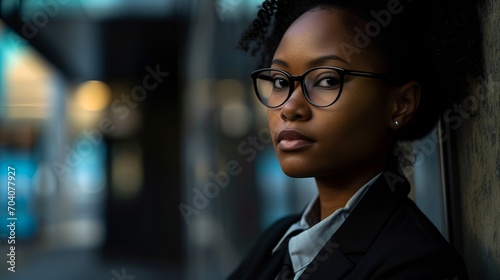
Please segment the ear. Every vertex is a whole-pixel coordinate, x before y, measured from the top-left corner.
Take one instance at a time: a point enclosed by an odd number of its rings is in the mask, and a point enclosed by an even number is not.
[[[420,99],[420,84],[414,81],[398,86],[395,90],[395,97],[393,106],[393,110],[389,126],[393,129],[398,129],[402,127],[412,118],[416,111],[418,107]]]

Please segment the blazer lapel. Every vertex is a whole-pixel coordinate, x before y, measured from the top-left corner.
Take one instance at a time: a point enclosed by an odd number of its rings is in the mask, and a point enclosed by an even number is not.
[[[410,188],[406,179],[398,174],[386,170],[373,184],[356,207],[336,233],[335,235],[339,242],[342,246],[342,250],[346,255],[363,253],[367,251],[385,223],[398,204],[408,195]]]
[[[372,185],[346,220],[329,241],[320,251],[313,262],[308,266],[299,279],[341,279],[354,269],[359,260],[369,248],[379,233],[385,223],[400,201],[408,195],[410,188],[406,179],[398,173],[389,171],[384,171],[381,175]]]

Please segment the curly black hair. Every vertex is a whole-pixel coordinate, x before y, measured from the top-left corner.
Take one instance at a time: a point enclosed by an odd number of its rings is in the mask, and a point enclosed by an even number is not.
[[[352,16],[342,19],[349,29],[356,27],[374,37],[369,37],[379,48],[389,63],[390,82],[400,84],[410,81],[418,81],[421,87],[421,95],[419,107],[411,121],[398,131],[397,140],[415,140],[427,135],[435,126],[441,114],[452,105],[462,101],[469,89],[467,82],[469,75],[477,77],[482,75],[482,43],[480,24],[478,13],[478,1],[466,0],[448,1],[438,0],[271,0],[266,0],[261,4],[256,18],[241,36],[238,47],[254,56],[260,56],[259,67],[268,66],[283,35],[291,24],[302,14],[314,8],[330,8],[343,10]],[[385,17],[381,23],[381,12],[390,9],[399,12],[390,14],[390,18]],[[377,30],[369,29],[373,27],[379,23]]]

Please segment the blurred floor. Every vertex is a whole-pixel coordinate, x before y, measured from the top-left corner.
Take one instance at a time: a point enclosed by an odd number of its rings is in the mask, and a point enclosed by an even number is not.
[[[0,269],[0,279],[5,280],[96,280],[100,279],[105,280],[138,280],[143,279],[152,280],[183,279],[180,266],[163,262],[141,259],[141,256],[131,258],[104,256],[95,250],[75,249],[69,249],[54,251],[48,251],[30,252],[28,257],[24,257],[26,248],[20,247],[17,248],[16,272],[13,273],[7,270],[9,264],[4,261],[6,257],[5,251],[7,246],[3,244]]]

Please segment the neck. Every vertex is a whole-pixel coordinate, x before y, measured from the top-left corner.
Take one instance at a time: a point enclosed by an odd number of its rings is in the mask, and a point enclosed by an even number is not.
[[[375,176],[383,170],[385,165],[378,165],[361,172],[347,172],[340,174],[330,175],[332,176],[316,177],[315,179],[318,190],[320,204],[321,220],[322,220],[329,216],[338,209],[344,207],[349,199],[364,185]]]

